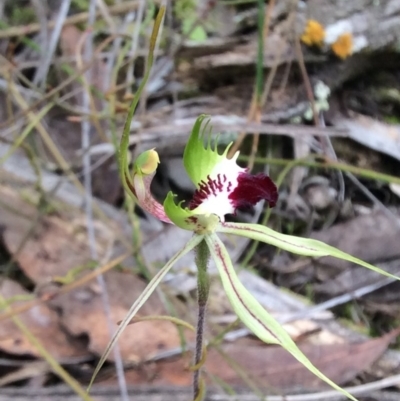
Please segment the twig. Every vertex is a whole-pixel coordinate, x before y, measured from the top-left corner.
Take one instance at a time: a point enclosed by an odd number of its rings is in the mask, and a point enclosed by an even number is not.
[[[33,90],[14,83],[15,88],[25,97],[29,97],[38,99],[42,96],[40,93]],[[9,83],[4,79],[0,78],[0,90],[6,92],[9,90]]]
[[[44,65],[44,61],[46,58],[46,54],[48,50],[49,38],[49,34],[47,26],[46,3],[40,0],[31,0],[31,2],[41,26],[39,37],[39,42],[41,43],[40,50],[41,56],[39,62],[39,68],[35,71],[34,83],[37,77],[41,70]]]
[[[116,33],[116,26],[113,19],[112,19],[110,11],[108,7],[105,3],[104,0],[96,0],[97,4],[97,6],[102,16],[109,26],[111,31],[114,33]]]
[[[37,23],[33,23],[25,26],[18,26],[9,28],[5,30],[0,30],[0,39],[9,38],[17,36],[21,36],[36,33],[40,30],[41,26]],[[138,4],[137,0],[133,1],[125,1],[115,5],[108,8],[109,13],[114,15],[123,14],[133,10],[137,8]],[[79,14],[74,15],[66,19],[63,26],[69,25],[73,25],[86,22],[90,13],[84,12]],[[53,20],[48,22],[48,29],[55,29],[55,21]],[[96,13],[96,17],[101,15],[100,11]],[[153,0],[154,2],[159,3],[159,0]]]
[[[324,400],[337,401],[347,399],[347,397],[333,390],[310,394],[305,394],[281,396],[267,396],[268,401],[317,401]],[[344,388],[348,392],[355,396],[365,395],[365,394],[369,395],[371,392],[396,385],[400,384],[400,374],[370,383]],[[214,395],[209,398],[212,401],[235,401],[239,399],[242,401],[254,401],[260,398],[255,398],[254,395],[244,395],[228,397],[224,395]]]
[[[258,30],[259,34],[258,43],[258,53],[256,70],[256,81],[252,100],[248,114],[248,122],[252,122],[261,123],[261,109],[267,97],[266,88],[263,90],[263,73],[264,65],[263,61],[264,57],[264,44],[267,38],[272,12],[275,6],[275,0],[271,0],[268,5],[266,12],[264,12],[265,5],[263,1],[259,1],[258,5]],[[246,136],[246,132],[242,131],[230,149],[228,154],[230,158],[238,151]],[[255,154],[257,150],[259,139],[259,131],[254,134],[251,152],[251,157],[248,163],[248,168],[252,169],[254,162]],[[275,72],[271,69],[268,81],[273,79]],[[279,53],[278,60],[280,57]]]
[[[91,159],[88,150],[90,147],[90,133],[91,125],[89,119],[85,118],[81,122],[82,132],[82,143],[85,197],[85,208],[88,240],[91,258],[94,260],[98,259],[95,234],[93,220],[92,197],[92,185],[90,169],[91,169]],[[122,401],[129,401],[128,393],[124,373],[122,357],[118,345],[116,345],[113,350],[116,370]],[[109,295],[103,274],[97,275],[97,281],[101,289],[101,297],[103,306],[105,313],[110,336],[111,339],[114,331],[111,313]],[[82,104],[83,109],[90,113],[90,108],[91,96],[89,86],[92,76],[92,70],[88,69],[85,74],[86,84],[86,89],[83,93]],[[93,58],[93,36],[91,31],[88,35],[84,52],[86,63]],[[88,24],[91,28],[95,22],[96,8],[96,0],[90,0]]]
[[[344,180],[343,173],[342,171],[338,171],[337,176],[339,184],[339,188],[338,199],[339,203],[342,204],[344,200],[345,196],[345,184]],[[325,143],[329,154],[325,156],[327,156],[331,158],[335,161],[337,162],[338,160],[337,156],[331,141],[329,137],[325,137]],[[321,110],[320,117],[320,126],[322,127],[326,127],[323,113]]]
[[[72,74],[57,86],[45,94],[39,99],[29,106],[27,106],[24,110],[17,113],[11,118],[5,121],[0,123],[0,129],[8,126],[13,123],[17,119],[23,118],[26,114],[27,115],[42,103],[51,98],[75,80],[81,77],[84,72],[91,67],[96,58],[94,57],[90,63],[86,65],[80,70],[73,74]],[[98,47],[96,51],[96,55],[101,53],[101,51],[115,38],[112,34],[111,36],[104,40]],[[8,73],[14,69],[14,66],[4,57],[0,55],[0,61],[5,62],[7,67],[6,66],[5,72]],[[11,82],[15,87],[15,83],[11,81]]]
[[[76,178],[72,172],[68,163],[63,156],[55,144],[50,135],[47,131],[42,123],[38,121],[36,128],[46,146],[56,161],[62,169],[71,180],[78,188],[82,188],[81,183]],[[35,114],[33,111],[29,111],[30,109],[28,104],[26,100],[18,91],[13,81],[10,81],[9,89],[15,100],[19,105],[23,109],[27,112],[28,119],[31,121],[35,121]]]
[[[141,22],[143,18],[146,1],[144,0],[139,0],[140,2],[138,10],[136,17],[135,28],[132,36],[131,51],[131,55],[132,59],[128,66],[126,77],[126,83],[127,85],[126,90],[128,93],[129,89],[129,82],[133,79],[134,75],[134,61],[133,61],[136,56],[138,45],[140,29]]]
[[[52,58],[57,46],[63,25],[66,19],[70,6],[71,0],[65,0],[61,2],[60,9],[56,18],[55,19],[55,24],[54,29],[48,44],[46,43],[44,47],[45,51],[42,63],[37,70],[34,77],[33,81],[33,85],[42,87],[43,88],[45,84],[45,80],[50,66]]]
[[[121,263],[131,255],[128,253],[120,256],[80,278],[70,284],[65,285],[55,292],[48,294],[43,294],[42,298],[37,298],[17,306],[14,306],[7,309],[7,311],[0,313],[0,322],[8,319],[15,315],[17,315],[27,311],[38,305],[48,302],[55,299],[57,297],[70,292],[89,283],[91,281],[95,279],[99,274],[103,274],[112,269]]]
[[[279,323],[284,324],[289,323],[301,319],[308,318],[312,318],[316,314],[323,311],[333,308],[337,306],[356,299],[360,298],[390,284],[396,280],[390,277],[385,277],[372,284],[367,285],[354,291],[341,295],[319,304],[311,307],[303,311],[297,312],[285,317],[279,318]],[[400,272],[396,272],[397,276]]]
[[[384,205],[376,196],[357,179],[352,173],[348,172],[346,172],[346,177],[350,179],[364,194],[367,197],[381,210],[390,221],[400,227],[400,222],[399,217]]]

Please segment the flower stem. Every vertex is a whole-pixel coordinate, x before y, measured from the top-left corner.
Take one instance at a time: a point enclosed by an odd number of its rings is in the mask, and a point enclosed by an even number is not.
[[[201,401],[203,394],[203,386],[200,378],[201,372],[201,368],[205,361],[205,350],[203,344],[206,309],[210,286],[209,277],[207,271],[208,262],[210,257],[210,253],[206,243],[203,239],[196,248],[196,256],[195,260],[198,272],[197,273],[198,306],[198,315],[196,333],[196,342],[194,362],[194,375],[193,379],[194,399],[196,401]]]

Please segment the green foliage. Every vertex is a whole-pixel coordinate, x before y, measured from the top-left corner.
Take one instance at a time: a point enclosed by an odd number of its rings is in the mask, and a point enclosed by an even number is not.
[[[89,7],[89,1],[87,0],[72,0],[71,4],[79,10],[82,11],[87,11]]]
[[[11,9],[10,15],[10,19],[9,20],[11,25],[24,25],[35,22],[36,20],[36,16],[34,11],[32,7],[20,7],[16,6]]]
[[[174,12],[176,17],[181,24],[182,31],[183,35],[188,36],[190,40],[199,41],[203,41],[207,39],[207,34],[203,26],[200,25],[194,26],[196,23],[198,18],[197,13],[197,2],[194,0],[177,0],[174,5]]]

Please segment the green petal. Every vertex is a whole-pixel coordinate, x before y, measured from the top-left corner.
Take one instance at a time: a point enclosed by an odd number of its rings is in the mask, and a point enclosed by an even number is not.
[[[205,239],[209,247],[211,255],[213,258],[219,271],[224,289],[235,312],[242,322],[258,337],[263,341],[267,343],[279,344],[312,373],[335,389],[353,401],[358,401],[352,395],[332,381],[316,368],[297,346],[290,336],[276,320],[267,312],[247,289],[243,285],[238,278],[235,271],[228,253],[224,245],[216,234],[206,235]]]
[[[193,231],[199,234],[206,234],[212,232],[214,232],[220,223],[219,217],[214,214],[197,214],[196,209],[192,210],[181,207],[181,203],[176,204],[174,199],[175,195],[171,192],[169,192],[164,202],[164,210],[166,214],[173,223],[179,227],[188,230]]]
[[[400,278],[381,269],[337,249],[320,241],[312,239],[293,236],[279,233],[267,227],[255,224],[237,223],[221,223],[217,231],[220,232],[242,236],[266,243],[287,251],[303,256],[316,257],[331,256],[363,266],[380,274],[399,280]]]
[[[203,240],[203,236],[195,235],[190,240],[183,248],[183,249],[176,253],[167,263],[153,278],[131,307],[107,346],[96,367],[87,390],[88,392],[101,368],[108,357],[113,347],[114,347],[122,333],[139,310],[161,282],[164,277],[176,262],[187,253],[193,249]]]
[[[227,158],[227,153],[231,145],[230,143],[221,156],[217,150],[217,143],[212,148],[210,141],[211,127],[209,127],[209,121],[208,116],[202,114],[196,121],[193,127],[191,134],[184,150],[183,161],[184,166],[191,180],[197,188],[202,181],[206,181],[208,176],[216,165]],[[208,119],[204,125],[203,122],[207,119]],[[206,136],[207,143],[204,142]]]

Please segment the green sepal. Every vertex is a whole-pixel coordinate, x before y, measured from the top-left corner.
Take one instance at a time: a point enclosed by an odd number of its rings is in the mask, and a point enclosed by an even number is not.
[[[220,223],[218,216],[211,214],[197,214],[196,209],[192,210],[181,206],[182,202],[176,205],[175,196],[172,192],[169,192],[166,197],[163,205],[165,213],[174,224],[183,229],[195,232],[201,234],[206,234],[215,231]]]
[[[184,247],[173,256],[161,270],[159,270],[133,304],[125,317],[119,325],[111,340],[102,355],[95,369],[89,384],[87,391],[89,391],[95,379],[101,368],[107,359],[111,351],[116,344],[121,335],[139,310],[159,285],[165,276],[179,259],[192,250],[202,241],[204,237],[200,235],[194,235]]]
[[[267,343],[277,344],[281,346],[302,364],[306,368],[315,375],[333,388],[353,401],[357,401],[356,398],[336,384],[315,367],[299,348],[286,331],[275,318],[266,311],[250,292],[246,289],[237,276],[226,247],[215,233],[204,237],[210,250],[210,253],[218,269],[225,292],[235,312],[239,318],[258,338]]]
[[[188,175],[193,183],[198,188],[200,183],[207,180],[207,176],[211,173],[214,167],[225,159],[227,159],[227,153],[231,145],[230,143],[221,155],[218,153],[216,140],[214,147],[211,144],[211,128],[209,125],[209,120],[207,115],[200,115],[197,119],[194,125],[183,154],[183,163]],[[203,123],[207,118],[207,122]],[[205,138],[207,142],[205,144]]]
[[[305,238],[288,235],[277,232],[267,227],[255,224],[237,223],[222,223],[218,228],[219,232],[241,236],[269,244],[298,255],[313,257],[319,257],[330,256],[357,264],[367,268],[380,274],[400,281],[400,277],[392,274],[382,269],[346,253],[334,247],[314,239]]]

